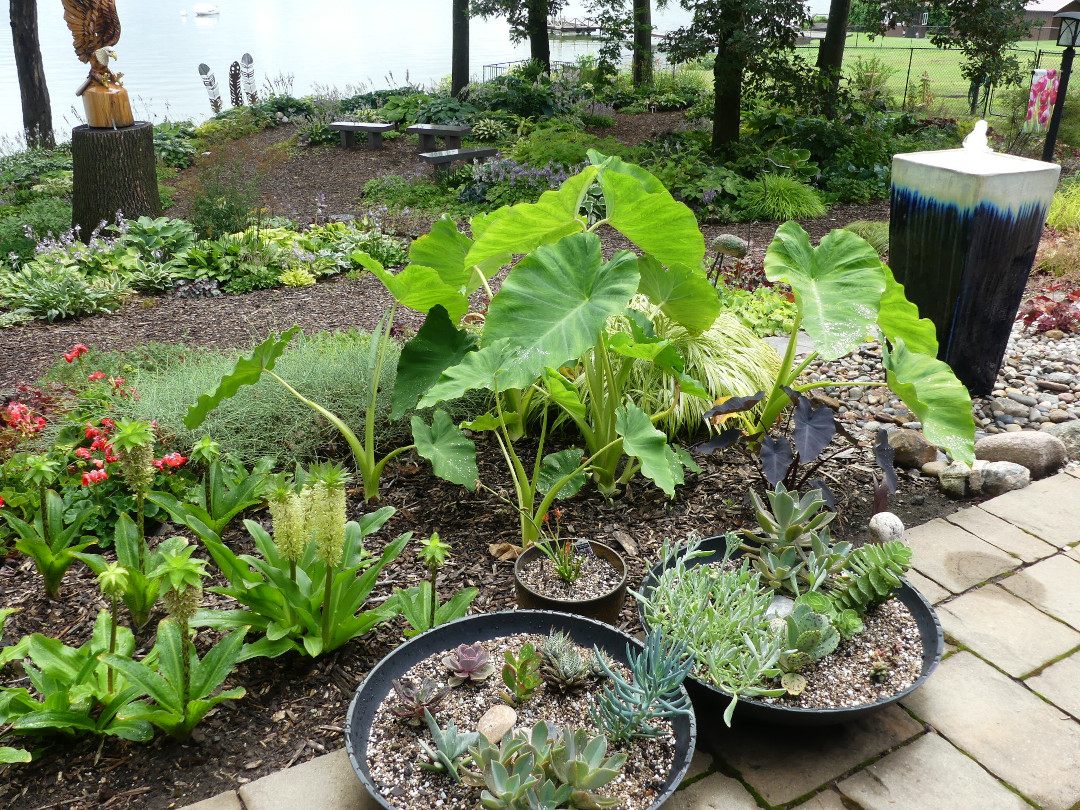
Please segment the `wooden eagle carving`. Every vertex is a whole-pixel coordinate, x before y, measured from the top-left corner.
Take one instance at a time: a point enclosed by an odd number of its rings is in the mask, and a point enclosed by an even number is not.
[[[80,61],[90,64],[90,72],[86,81],[76,93],[81,96],[94,81],[108,88],[110,83],[121,84],[122,73],[113,73],[108,67],[109,60],[118,58],[112,48],[120,39],[121,29],[114,0],[62,0],[65,20],[73,35],[75,51]]]

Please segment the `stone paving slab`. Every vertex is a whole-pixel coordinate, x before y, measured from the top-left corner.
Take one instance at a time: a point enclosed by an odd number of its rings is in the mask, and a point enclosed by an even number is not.
[[[974,758],[994,775],[1010,784],[1046,810],[1069,810],[1080,801],[1080,769],[1074,766],[1080,759],[1080,724],[968,652],[960,652],[944,661],[926,683],[903,701],[915,715],[932,726],[958,748]]]
[[[938,615],[947,636],[962,644],[1014,677],[1021,677],[1035,671],[1080,645],[1080,634],[1064,624],[1050,617],[998,585],[992,584],[969,592],[938,608]]]
[[[1013,576],[1002,580],[1001,584],[1011,592],[1053,616],[1080,630],[1080,563],[1063,555],[1058,555],[1032,566]]]
[[[950,592],[933,581],[914,570],[909,570],[905,577],[910,584],[915,587],[933,606],[953,595]]]
[[[944,519],[976,535],[981,539],[1027,562],[1033,562],[1051,555],[1057,551],[1057,547],[1049,544],[997,516],[978,507],[969,507],[948,516]]]
[[[870,716],[838,727],[820,727],[795,733],[766,724],[740,723],[736,712],[734,729],[717,735],[714,744],[718,757],[730,766],[770,804],[784,804],[814,791],[852,768],[913,737],[923,730],[923,726],[894,705]]]
[[[229,791],[185,807],[183,810],[246,810],[235,791]]]
[[[835,790],[827,790],[816,795],[804,803],[797,805],[799,810],[847,810],[840,795]]]
[[[1027,686],[1076,718],[1080,718],[1080,657],[1080,653],[1074,653],[1068,657],[1051,665],[1038,675],[1025,681]]]
[[[978,584],[1010,571],[1019,566],[1021,561],[963,529],[939,518],[907,531],[905,539],[914,551],[913,566],[917,571],[954,593],[960,593]]]
[[[1072,475],[1059,474],[1033,483],[1024,489],[1003,494],[982,504],[981,508],[1035,535],[1058,548],[1080,541],[1080,485]]]
[[[889,754],[866,769],[839,783],[837,789],[865,810],[925,810],[929,808],[993,808],[997,810],[1030,810],[1030,805],[1003,785],[975,762],[936,734],[926,734],[912,743]]]
[[[1080,561],[1080,546],[1074,546],[1066,552],[1067,556],[1075,560]]]
[[[381,810],[363,787],[354,772],[344,749],[334,752],[259,779],[240,788],[239,793],[246,810],[297,810],[301,808],[316,808],[320,810]]]
[[[714,773],[677,792],[662,805],[662,810],[759,810],[759,806],[752,796],[739,781],[718,773]]]

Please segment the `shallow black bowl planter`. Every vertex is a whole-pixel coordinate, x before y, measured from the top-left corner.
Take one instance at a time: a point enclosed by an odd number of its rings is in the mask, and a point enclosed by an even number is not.
[[[612,624],[616,623],[625,600],[627,588],[627,566],[624,558],[614,549],[595,541],[588,541],[595,554],[611,563],[621,575],[620,583],[609,593],[590,599],[562,599],[544,595],[522,582],[520,575],[525,565],[543,556],[543,552],[534,544],[525,549],[518,559],[514,568],[516,599],[518,606],[525,609],[558,611],[588,617]]]
[[[395,810],[395,806],[379,793],[370,776],[367,764],[368,736],[376,710],[392,689],[391,680],[404,675],[412,666],[436,653],[462,644],[488,640],[521,633],[547,634],[553,629],[565,632],[578,644],[590,649],[595,645],[606,652],[615,660],[625,664],[627,643],[640,647],[640,643],[614,627],[582,617],[547,611],[522,610],[473,615],[439,626],[419,635],[395,649],[373,669],[359,686],[348,710],[345,733],[348,756],[362,784],[380,807]],[[692,713],[673,719],[676,742],[675,759],[660,794],[648,810],[657,810],[672,794],[685,776],[695,749],[696,737],[696,721]]]
[[[922,648],[922,671],[917,680],[907,688],[875,702],[852,707],[829,709],[803,708],[763,703],[749,698],[740,698],[733,715],[733,724],[738,720],[760,721],[788,725],[828,725],[845,723],[873,713],[903,698],[923,684],[942,659],[944,645],[943,631],[935,612],[925,597],[905,580],[895,594],[911,613],[918,627]],[[697,712],[719,716],[731,701],[731,694],[692,676],[687,678],[686,685]],[[711,563],[722,559],[727,544],[723,535],[704,539],[700,550],[712,553],[686,562],[689,567]],[[656,586],[664,567],[662,561],[651,568],[643,580],[641,593],[648,597]],[[647,628],[642,607],[639,602],[638,609],[642,625]]]

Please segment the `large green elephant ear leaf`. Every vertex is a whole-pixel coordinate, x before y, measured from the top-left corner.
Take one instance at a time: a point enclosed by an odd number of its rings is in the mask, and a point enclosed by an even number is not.
[[[443,306],[454,320],[458,319],[468,310],[468,296],[465,283],[457,280],[447,282],[437,268],[411,264],[395,274],[386,270],[382,264],[365,253],[358,251],[352,254],[352,258],[376,276],[399,304],[421,312],[427,312],[436,305]]]
[[[885,288],[885,275],[878,255],[864,239],[848,231],[834,230],[823,238],[817,248],[812,247],[808,235],[796,222],[786,222],[778,228],[774,240],[767,250],[765,260],[766,275],[770,281],[783,281],[791,285],[803,327],[813,340],[817,352],[828,361],[850,354],[877,325],[880,302]]]
[[[190,430],[194,430],[202,424],[209,413],[215,409],[221,402],[233,396],[242,386],[256,383],[265,370],[271,370],[287,345],[299,331],[299,327],[293,327],[279,335],[273,334],[255,348],[249,357],[240,358],[230,373],[221,378],[216,389],[212,392],[203,394],[189,409],[183,420],[186,427]]]
[[[554,244],[541,246],[519,262],[506,278],[499,292],[490,302],[483,341],[507,339],[520,350],[514,382],[503,381],[499,387],[523,387],[542,374],[546,367],[558,368],[594,347],[608,318],[623,311],[639,284],[638,259],[634,254],[621,250],[608,262],[603,261],[600,238],[592,233],[570,235]]]
[[[881,299],[878,324],[886,338],[891,342],[898,338],[903,340],[908,351],[937,357],[939,347],[936,335],[936,327],[930,319],[919,317],[918,307],[906,297],[904,286],[897,281],[890,268],[883,264],[886,286],[884,294]]]
[[[719,313],[719,301],[715,289],[703,274],[683,265],[673,265],[666,270],[653,255],[647,255],[638,260],[641,277],[639,292],[643,294],[668,317],[694,332],[702,332],[712,325]]]
[[[446,369],[440,376],[437,382],[428,389],[417,405],[421,408],[430,407],[442,401],[458,398],[470,390],[494,390],[497,385],[500,390],[523,387],[532,381],[517,385],[517,376],[511,371],[517,363],[518,352],[506,338],[465,355],[461,362]],[[508,375],[512,378],[509,382],[503,381]]]
[[[692,268],[700,266],[705,253],[704,239],[694,214],[686,205],[675,200],[659,180],[640,167],[628,164],[616,157],[607,157],[591,149],[588,154],[591,161],[599,166],[599,180],[603,191],[606,209],[605,218],[610,225],[622,233],[645,252],[653,255],[663,264],[668,266],[679,264]]]
[[[429,233],[415,240],[410,247],[409,256],[412,264],[433,268],[447,285],[464,291],[467,296],[475,291],[482,281],[473,266],[466,264],[466,259],[474,241],[459,231],[455,221],[445,214],[433,224]],[[510,261],[510,254],[491,256],[480,269],[486,275],[490,275],[502,265]]]
[[[911,352],[901,338],[896,338],[891,349],[884,348],[882,361],[887,373],[888,385],[912,411],[920,422],[925,436],[934,443],[946,449],[954,459],[971,464],[974,459],[974,424],[971,399],[968,391],[947,364],[933,356]]]
[[[443,306],[436,305],[429,312],[421,329],[402,349],[399,359],[395,385],[392,396],[391,418],[398,419],[409,409],[415,406],[422,394],[430,388],[447,368],[460,362],[468,352],[475,351],[479,344],[478,338],[465,330],[456,329]]]
[[[466,265],[471,267],[501,255],[527,253],[538,246],[555,242],[568,235],[585,230],[585,222],[579,215],[583,199],[592,185],[598,171],[596,166],[588,166],[579,174],[566,180],[559,190],[544,192],[536,203],[525,203],[503,208],[491,214],[476,218],[472,224],[477,238],[466,257]]]
[[[584,451],[580,448],[570,448],[545,456],[537,473],[536,481],[538,491],[546,495],[561,481],[569,477],[554,496],[560,499],[572,497],[578,493],[587,481],[587,476],[584,470],[575,472],[582,462]]]
[[[676,484],[682,483],[682,469],[664,434],[654,427],[648,415],[636,405],[630,404],[616,410],[616,431],[623,439],[623,450],[625,454],[637,458],[641,464],[641,472],[650,479],[669,496],[673,495]]]
[[[452,421],[445,411],[439,410],[434,413],[433,421],[430,427],[418,416],[413,416],[411,422],[414,440],[419,454],[432,463],[435,474],[447,481],[474,490],[479,476],[476,461],[475,445]]]

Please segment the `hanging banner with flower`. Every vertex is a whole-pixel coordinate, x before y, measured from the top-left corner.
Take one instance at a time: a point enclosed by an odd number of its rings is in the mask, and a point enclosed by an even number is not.
[[[1041,133],[1046,131],[1050,120],[1053,108],[1056,102],[1061,72],[1057,69],[1035,69],[1033,74],[1025,122],[1021,131],[1028,133]]]

